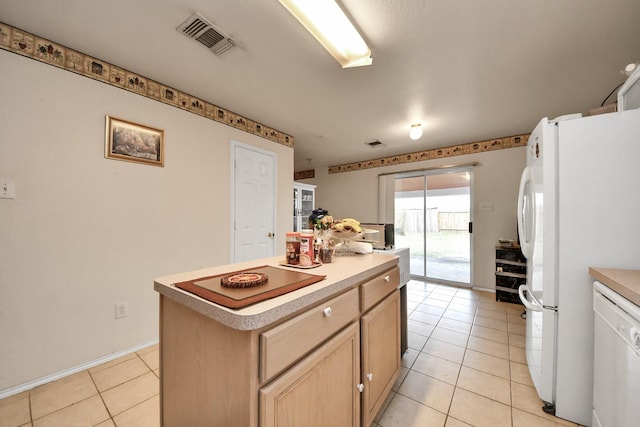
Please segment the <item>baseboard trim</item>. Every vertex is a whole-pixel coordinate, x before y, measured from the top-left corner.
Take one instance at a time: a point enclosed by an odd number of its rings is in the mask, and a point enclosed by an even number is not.
[[[495,295],[496,291],[495,288],[485,288],[476,286],[472,286],[473,291],[474,290],[486,292],[490,293],[494,293]]]
[[[158,339],[127,348],[117,352],[67,369],[14,386],[0,391],[0,400],[34,388],[36,387],[65,377],[91,368],[129,354],[136,352],[156,344],[160,341]]]

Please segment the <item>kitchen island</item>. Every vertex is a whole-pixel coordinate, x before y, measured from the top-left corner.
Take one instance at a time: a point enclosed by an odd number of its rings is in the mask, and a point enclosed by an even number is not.
[[[292,268],[280,266],[281,257],[277,257],[177,274],[156,279],[154,287],[160,294],[160,351],[161,417],[163,426],[315,426],[370,426],[400,372],[400,312],[398,259],[395,255],[375,253],[334,258],[334,262],[306,271],[310,274],[326,276],[323,280],[279,296],[238,309],[232,309],[209,301],[177,287],[177,283],[253,268],[264,265],[299,271]]]

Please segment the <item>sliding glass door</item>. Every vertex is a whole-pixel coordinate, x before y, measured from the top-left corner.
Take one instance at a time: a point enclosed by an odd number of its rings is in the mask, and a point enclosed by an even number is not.
[[[399,175],[395,178],[395,247],[409,247],[411,256],[410,273],[415,278],[469,286],[471,282],[471,236],[470,232],[471,212],[471,168],[446,172],[441,170]]]

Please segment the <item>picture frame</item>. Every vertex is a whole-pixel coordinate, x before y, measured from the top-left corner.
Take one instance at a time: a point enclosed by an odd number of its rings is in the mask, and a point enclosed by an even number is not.
[[[105,158],[140,163],[162,167],[164,166],[164,131],[162,130],[106,115]]]

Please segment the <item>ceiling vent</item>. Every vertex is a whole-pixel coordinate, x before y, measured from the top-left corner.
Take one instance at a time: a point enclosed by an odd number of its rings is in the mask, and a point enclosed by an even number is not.
[[[370,142],[365,142],[365,144],[372,148],[376,148],[377,147],[385,145],[380,141],[379,140],[375,140]]]
[[[199,42],[211,50],[218,56],[238,45],[235,41],[205,18],[195,11],[185,22],[176,29],[186,36]]]

